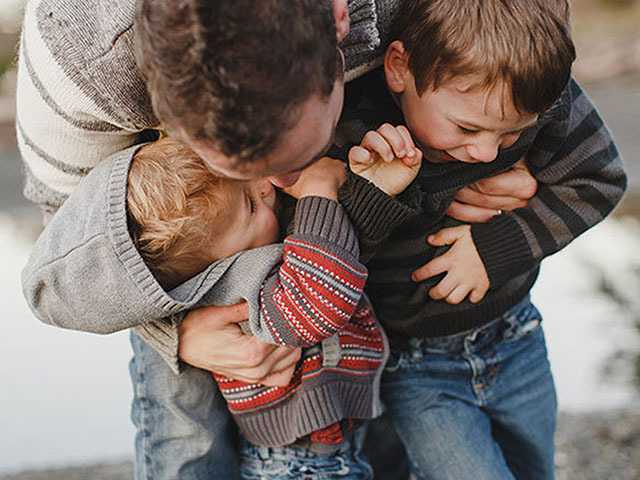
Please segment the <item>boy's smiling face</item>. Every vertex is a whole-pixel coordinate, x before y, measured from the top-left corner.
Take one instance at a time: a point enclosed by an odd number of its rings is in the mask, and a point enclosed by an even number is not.
[[[385,71],[388,88],[397,95],[406,123],[416,142],[423,151],[427,160],[434,162],[459,161],[467,163],[485,163],[493,161],[497,156],[500,149],[508,148],[516,142],[524,130],[536,124],[538,115],[526,112],[519,112],[512,103],[510,86],[501,81],[487,89],[477,87],[479,79],[473,76],[457,76],[446,81],[435,90],[429,88],[419,96],[416,87],[415,79],[408,67],[403,49],[395,50],[392,43],[385,59]]]

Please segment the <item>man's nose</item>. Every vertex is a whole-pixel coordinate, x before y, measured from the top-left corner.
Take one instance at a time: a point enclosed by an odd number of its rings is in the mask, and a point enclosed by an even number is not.
[[[296,183],[300,176],[302,172],[295,172],[287,174],[269,177],[268,180],[275,186],[281,188],[285,188],[291,186]]]
[[[467,153],[473,160],[479,163],[488,163],[493,161],[497,157],[499,146],[497,141],[492,139],[480,139],[476,142],[467,146]]]

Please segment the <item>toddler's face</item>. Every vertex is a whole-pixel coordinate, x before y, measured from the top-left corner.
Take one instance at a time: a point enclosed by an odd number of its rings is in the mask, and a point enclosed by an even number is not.
[[[275,210],[276,206],[276,192],[271,182],[265,179],[238,183],[238,187],[233,193],[230,209],[234,210],[230,213],[231,223],[218,243],[216,250],[218,258],[226,257],[243,250],[264,246],[278,241],[279,233],[279,226]]]
[[[519,112],[512,103],[510,86],[500,83],[488,89],[473,88],[477,82],[470,76],[455,77],[441,85],[437,90],[428,89],[419,97],[412,75],[400,95],[400,102],[407,126],[424,153],[427,160],[434,162],[460,161],[467,163],[484,163],[493,161],[497,156],[499,150],[513,145],[525,129],[534,125],[539,115],[526,112]]]

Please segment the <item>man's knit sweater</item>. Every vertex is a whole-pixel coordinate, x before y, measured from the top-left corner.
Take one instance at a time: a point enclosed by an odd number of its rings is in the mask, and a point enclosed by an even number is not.
[[[16,127],[20,152],[23,159],[26,182],[24,191],[27,198],[40,205],[48,218],[61,206],[91,169],[108,156],[145,140],[149,129],[157,128],[158,122],[153,112],[144,81],[135,63],[133,37],[134,0],[32,0],[27,2],[19,52]],[[377,64],[399,0],[350,0],[351,31],[342,46],[345,53],[348,79],[354,78]],[[154,320],[171,315],[171,311],[160,308],[151,316],[139,317],[134,324],[121,318],[103,319],[103,332],[136,325],[136,331],[167,359],[173,368],[177,368],[177,318]],[[83,322],[75,318],[66,323],[67,328],[98,328],[90,318]],[[45,316],[53,323],[63,324],[67,321],[53,315],[53,308]],[[138,309],[132,305],[128,313],[135,315]],[[64,309],[56,313],[65,315]]]
[[[370,274],[366,290],[389,337],[441,336],[469,330],[497,317],[525,296],[536,280],[540,261],[563,248],[579,235],[606,217],[619,201],[626,187],[626,178],[620,157],[609,132],[589,99],[576,82],[571,80],[559,100],[511,147],[501,150],[495,161],[485,164],[467,164],[460,162],[430,163],[427,157],[415,182],[422,192],[422,213],[404,223],[379,247],[375,256],[368,265]],[[483,301],[475,305],[467,301],[455,306],[430,299],[426,293],[442,276],[417,284],[410,279],[411,272],[445,251],[448,247],[436,249],[426,244],[427,235],[457,223],[444,215],[458,190],[467,185],[506,170],[523,157],[538,182],[538,190],[527,207],[504,213],[487,222],[471,225],[472,237],[489,276],[491,287]],[[338,130],[338,139],[346,149],[350,144],[358,144],[364,134],[386,122],[396,125],[405,123],[402,114],[386,87],[383,72],[376,70],[350,83],[345,92],[346,103]]]

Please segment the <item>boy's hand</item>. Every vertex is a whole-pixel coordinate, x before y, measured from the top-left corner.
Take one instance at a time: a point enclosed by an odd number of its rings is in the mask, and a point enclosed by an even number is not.
[[[422,152],[416,148],[407,128],[401,125],[394,127],[389,124],[384,124],[375,131],[369,131],[364,137],[360,146],[353,147],[349,152],[349,163],[351,171],[358,175],[367,179],[390,196],[394,196],[402,192],[416,178],[422,162]]]
[[[418,282],[442,273],[447,272],[446,276],[434,287],[429,292],[429,296],[436,300],[445,299],[447,303],[456,304],[461,302],[470,294],[469,299],[473,304],[482,300],[490,286],[488,275],[472,239],[470,225],[464,225],[456,227],[442,229],[437,233],[428,237],[429,244],[436,246],[452,245],[448,251],[413,272],[412,279]]]
[[[324,157],[303,170],[298,180],[291,186],[284,189],[285,192],[297,199],[308,196],[317,196],[337,200],[337,192],[344,182],[346,178],[345,165],[342,161],[326,157]]]

